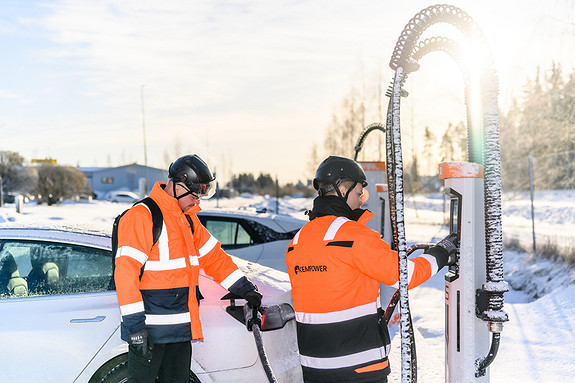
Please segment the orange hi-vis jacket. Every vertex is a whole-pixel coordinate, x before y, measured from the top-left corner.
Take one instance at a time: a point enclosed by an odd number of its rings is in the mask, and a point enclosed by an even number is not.
[[[397,253],[374,231],[364,225],[373,215],[370,211],[365,211],[356,221],[342,216],[328,215],[315,217],[298,232],[289,245],[286,254],[286,262],[291,283],[293,300],[296,316],[298,343],[305,382],[364,382],[381,381],[389,373],[388,358],[390,340],[379,298],[379,283],[397,287],[399,278]],[[438,261],[434,255],[425,254],[409,260],[409,288],[414,287],[424,282],[438,271]],[[441,267],[445,264],[439,259]]]
[[[139,204],[133,207],[121,218],[118,229],[118,249],[115,258],[115,281],[122,319],[122,339],[127,341],[128,334],[142,330],[146,328],[154,343],[172,343],[203,339],[199,311],[199,303],[196,294],[198,290],[199,268],[203,269],[227,290],[245,275],[222,249],[220,243],[203,226],[195,214],[200,210],[198,205],[185,212],[193,223],[193,231],[187,219],[178,204],[177,200],[164,191],[165,184],[157,182],[149,195],[159,206],[163,215],[163,227],[158,242],[153,245],[152,226],[152,215],[145,204]]]

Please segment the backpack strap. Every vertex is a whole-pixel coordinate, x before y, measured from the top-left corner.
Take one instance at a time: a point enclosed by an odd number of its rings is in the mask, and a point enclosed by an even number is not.
[[[153,238],[153,246],[158,242],[163,226],[163,215],[161,210],[155,201],[151,197],[147,197],[136,203],[143,203],[147,206],[151,213],[152,217],[153,224],[152,228]]]
[[[190,228],[193,236],[194,233],[194,226],[193,221],[189,215],[185,214],[183,215],[185,216],[187,220],[190,225]]]
[[[163,214],[157,203],[151,197],[147,197],[134,203],[132,207],[142,203],[147,206],[151,214],[153,223],[152,228],[153,242],[152,247],[158,242],[163,228]],[[129,209],[115,218],[113,225],[112,238],[112,276],[108,290],[115,290],[115,285],[114,277],[115,271],[115,258],[118,240],[118,228],[120,219]],[[144,270],[145,264],[141,266],[140,278],[141,280]]]

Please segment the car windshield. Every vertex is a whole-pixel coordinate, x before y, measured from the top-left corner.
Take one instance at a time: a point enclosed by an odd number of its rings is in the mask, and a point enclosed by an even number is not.
[[[5,298],[85,293],[107,291],[110,287],[112,273],[111,251],[77,245],[52,242],[17,240],[0,240],[0,297]]]

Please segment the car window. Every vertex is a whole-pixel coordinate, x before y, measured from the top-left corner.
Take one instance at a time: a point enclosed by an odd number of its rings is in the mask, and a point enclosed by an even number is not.
[[[11,240],[2,240],[0,244],[0,299],[19,297],[85,293],[109,290],[112,273],[112,264],[110,251],[75,245],[50,242]]]
[[[222,248],[227,249],[241,247],[250,245],[254,242],[248,232],[244,229],[240,223],[236,221],[215,220],[205,219],[204,225],[212,235],[218,239],[222,245]]]

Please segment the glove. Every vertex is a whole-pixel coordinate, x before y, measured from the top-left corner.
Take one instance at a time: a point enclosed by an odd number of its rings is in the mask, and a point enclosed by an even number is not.
[[[448,256],[447,265],[454,265],[457,261],[459,241],[456,233],[451,233],[443,239],[436,244],[436,246],[440,247],[447,252]]]
[[[249,308],[257,310],[261,307],[262,294],[257,291],[257,289],[256,289],[248,291],[243,298],[246,299]]]
[[[140,355],[145,358],[146,358],[150,355],[150,351],[153,349],[153,345],[146,329],[130,334],[128,340],[129,345],[134,347],[131,348]]]

